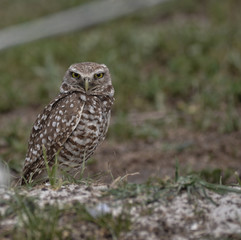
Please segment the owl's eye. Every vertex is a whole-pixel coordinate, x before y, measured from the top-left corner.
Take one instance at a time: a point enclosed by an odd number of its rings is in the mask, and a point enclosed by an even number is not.
[[[103,78],[104,74],[105,73],[98,73],[94,75],[94,78],[97,79]]]
[[[80,78],[80,74],[73,72],[71,72],[71,76],[76,79],[79,79]]]

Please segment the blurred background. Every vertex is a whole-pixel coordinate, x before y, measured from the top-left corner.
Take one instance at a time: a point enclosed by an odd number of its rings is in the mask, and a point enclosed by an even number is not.
[[[129,181],[140,182],[146,181],[150,177],[170,178],[174,175],[176,161],[179,161],[179,168],[182,173],[196,172],[209,181],[217,183],[222,175],[222,183],[236,182],[234,171],[241,174],[241,58],[241,2],[237,0],[181,0],[169,0],[151,7],[141,9],[122,17],[116,18],[85,28],[3,49],[0,50],[0,162],[8,164],[11,174],[15,177],[20,175],[27,148],[27,142],[32,125],[38,113],[58,94],[63,75],[71,63],[86,61],[105,63],[110,69],[116,92],[111,124],[106,141],[98,149],[95,155],[87,163],[86,176],[108,179],[129,173],[140,173],[129,177]],[[44,0],[40,1],[20,0],[0,0],[0,40],[6,28],[19,24],[34,21],[39,18],[80,6],[90,2],[86,0]]]

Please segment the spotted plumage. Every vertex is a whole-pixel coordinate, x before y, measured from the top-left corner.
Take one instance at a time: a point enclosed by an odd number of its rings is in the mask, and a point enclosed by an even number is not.
[[[94,152],[96,148],[104,139],[109,125],[111,109],[114,99],[114,89],[112,85],[110,74],[108,68],[103,64],[86,62],[71,65],[64,76],[62,84],[60,88],[60,94],[48,105],[45,108],[41,114],[39,114],[35,122],[30,136],[28,149],[24,165],[21,183],[37,180],[42,182],[47,180],[46,168],[44,158],[44,152],[46,153],[46,157],[49,167],[53,166],[56,154],[58,158],[58,166],[59,170],[74,175],[81,170],[82,162],[87,160]]]

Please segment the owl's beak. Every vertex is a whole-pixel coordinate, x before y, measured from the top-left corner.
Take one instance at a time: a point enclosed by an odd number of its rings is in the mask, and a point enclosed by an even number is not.
[[[86,93],[87,92],[89,88],[89,78],[85,78],[84,81],[84,85]]]

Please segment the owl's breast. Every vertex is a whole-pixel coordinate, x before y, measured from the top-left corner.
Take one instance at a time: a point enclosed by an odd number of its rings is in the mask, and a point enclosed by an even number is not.
[[[67,140],[64,144],[61,150],[59,155],[59,159],[60,165],[66,165],[74,167],[80,167],[83,160],[87,160],[94,152],[99,143],[103,141],[105,137],[109,123],[110,111],[105,107],[105,103],[98,98],[99,97],[87,97],[85,103],[83,110],[80,117],[79,122],[75,129]]]

